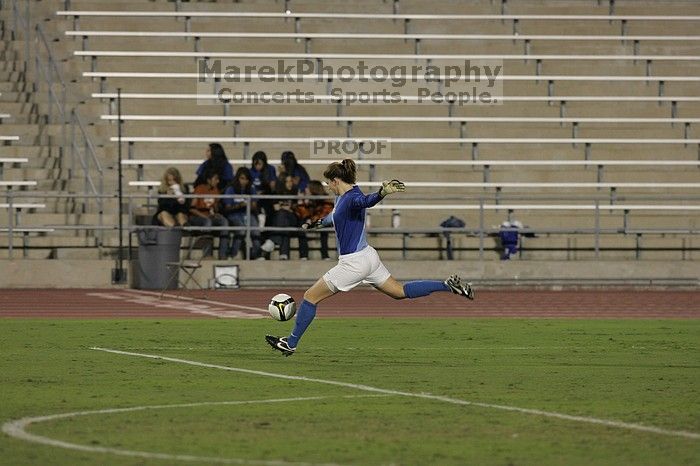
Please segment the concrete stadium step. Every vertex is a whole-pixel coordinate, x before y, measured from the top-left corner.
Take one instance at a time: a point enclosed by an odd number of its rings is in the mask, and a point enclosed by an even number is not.
[[[604,117],[671,118],[671,103],[643,102],[586,102],[567,101],[565,117]],[[156,115],[160,114],[209,115],[223,116],[224,107],[221,103],[211,104],[198,104],[196,99],[123,99],[122,104],[122,114],[141,114]],[[559,100],[554,100],[552,105],[542,102],[509,102],[497,105],[457,105],[453,107],[453,116],[486,117],[492,116],[509,117],[559,117]],[[368,105],[358,104],[341,106],[342,115],[349,116],[416,115],[448,117],[448,104],[437,105],[428,103],[420,105],[402,104],[397,106],[385,104]],[[292,104],[260,104],[254,105],[232,104],[228,115],[317,115],[336,116],[337,104],[296,105]],[[700,117],[697,104],[693,102],[678,102],[678,117]],[[108,114],[110,110],[107,99],[92,99],[94,105],[103,100],[98,111]],[[192,89],[188,89],[181,93],[197,93]],[[116,113],[116,104],[110,113]]]
[[[0,101],[0,106],[2,107],[2,111],[10,114],[11,115],[20,115],[36,113],[39,108],[32,102],[16,102]],[[2,99],[1,95],[0,99]]]
[[[676,35],[693,35],[697,33],[697,22],[690,21],[674,21],[669,25],[670,22],[644,21],[629,21],[627,27],[627,35],[664,35],[671,31]],[[681,15],[690,15],[693,13],[684,13]],[[650,15],[645,8],[645,15]],[[662,15],[669,15],[669,13],[662,13]]]
[[[8,164],[5,164],[3,171],[2,179],[5,181],[18,180],[45,180],[52,179],[61,175],[61,169],[49,168],[31,168],[26,165],[28,164],[11,164],[16,168],[10,167],[8,169]]]
[[[442,121],[409,122],[377,121],[354,121],[351,130],[353,137],[372,137],[479,138],[543,138],[566,139],[572,137],[572,123],[512,121],[487,122],[468,122],[463,126],[456,122],[450,123]],[[681,120],[674,124],[663,122],[640,123],[614,122],[578,122],[578,138],[665,139],[684,139],[684,124]],[[244,121],[236,125],[238,137],[277,137],[313,137],[332,136],[345,137],[347,132],[347,122],[325,121],[288,121],[283,124],[279,121]],[[171,137],[190,134],[206,134],[218,137],[234,137],[234,121],[215,121],[193,120],[186,123],[182,121],[143,121],[127,120],[122,127],[122,134],[129,137],[148,136]],[[112,122],[111,127],[98,126],[93,130],[98,136],[116,135],[117,125]],[[700,123],[692,123],[688,129],[688,137],[693,139],[694,130]],[[14,134],[24,134],[17,130]]]
[[[494,166],[489,169],[491,182],[523,181],[536,182],[596,182],[598,174],[597,167],[571,166],[560,166],[546,167],[528,167],[525,171],[522,166]],[[422,181],[434,179],[441,181],[483,182],[484,170],[479,166],[474,167],[466,166],[435,167],[390,165],[392,166],[377,165],[374,172],[376,180],[397,177],[405,180]],[[700,164],[696,167],[681,166],[675,167],[659,166],[623,167],[607,166],[603,172],[603,182],[698,182],[698,174],[692,168],[700,168]],[[158,181],[166,167],[162,165],[145,165],[143,171],[143,180]],[[319,165],[305,165],[311,177],[319,177],[326,166]],[[197,165],[177,165],[183,176],[194,176]],[[369,170],[367,166],[358,166],[358,179],[365,182],[369,177]],[[124,175],[128,181],[136,180],[137,172],[133,167],[125,168]],[[241,166],[250,166],[250,161],[232,160],[235,169]]]
[[[86,192],[86,184],[82,170],[77,169],[74,175],[74,179],[64,179],[64,178],[44,180],[38,180],[36,188],[37,191],[51,191],[60,190],[68,192],[81,193]],[[105,193],[116,192],[117,184],[114,180],[105,180],[104,185]],[[92,176],[93,182],[99,190],[97,173],[93,173]],[[87,192],[90,192],[89,187]]]
[[[16,81],[2,81],[0,84],[0,92],[2,92],[2,96],[0,96],[0,102],[10,101],[14,99],[9,98],[13,93],[24,92],[30,92],[32,85],[31,83],[22,82]]]
[[[65,129],[67,139],[71,137],[71,128],[69,123],[65,128],[59,124],[42,125],[34,124],[6,124],[0,125],[0,130],[5,129],[4,133],[18,135],[21,137],[20,144],[25,137],[29,138],[44,137],[48,136],[56,138],[61,138]],[[101,140],[109,136],[113,133],[109,127],[102,125],[92,125],[88,124],[87,128],[90,134],[94,138],[98,138]]]
[[[92,60],[76,61],[78,71],[118,72],[159,70],[163,72],[189,70],[196,72],[200,57],[183,56],[179,57],[139,56],[111,56],[107,57],[99,56]],[[390,68],[395,67],[404,67],[409,74],[414,66],[421,66],[420,70],[425,69],[425,63],[418,63],[407,59],[381,60],[360,57],[349,59],[323,59],[324,68],[313,68],[320,73],[324,69],[331,69],[336,70],[343,66],[351,66],[355,69],[359,68],[361,60],[369,69],[379,66]],[[221,62],[223,73],[228,68],[238,67],[242,71],[254,64],[259,69],[265,66],[272,66],[275,70],[279,69],[279,60],[283,60],[284,67],[294,66],[293,71],[304,70],[297,65],[301,59],[277,58],[236,59],[229,58],[213,57]],[[502,74],[514,75],[519,74],[527,75],[536,73],[536,66],[533,59],[528,62],[508,60],[504,66]],[[441,67],[443,63],[464,68],[464,60],[434,60],[433,65]],[[602,65],[599,74],[604,74],[609,71],[621,73],[625,70],[617,71],[618,67],[606,66],[604,62],[595,62]],[[644,64],[635,66],[629,65],[630,69],[640,73],[644,73]],[[484,63],[494,67],[500,65],[500,61],[493,60]],[[584,70],[586,66],[582,66],[568,74],[577,74]],[[200,52],[216,53],[209,49]],[[180,51],[189,53],[193,51],[186,49]],[[153,48],[147,52],[154,52]],[[96,65],[93,70],[93,63]]]
[[[534,228],[567,230],[574,229],[595,229],[595,216],[594,211],[588,211],[584,213],[568,211],[539,211],[515,210],[513,217]],[[420,228],[428,225],[437,226],[450,215],[454,215],[465,220],[467,227],[476,227],[479,223],[478,211],[420,211],[401,211],[401,225],[405,227]],[[694,228],[694,220],[683,213],[662,215],[646,214],[639,212],[634,212],[629,215],[629,228],[638,229],[685,229]],[[601,209],[600,228],[611,229],[623,229],[623,213],[619,210],[613,211]],[[484,224],[496,229],[507,217],[507,211],[486,211],[484,217]],[[389,228],[391,219],[387,216],[379,216],[372,213],[372,226]]]
[[[82,207],[83,203],[80,198],[76,197],[75,202],[64,199],[48,198],[40,193],[33,197],[23,197],[21,202],[45,204],[45,208],[22,208],[19,217],[21,219],[17,225],[23,225],[26,218],[34,218],[38,219],[31,223],[39,226],[45,225],[45,221],[40,218],[45,213],[68,214],[82,211]],[[97,212],[98,208],[96,200],[92,199],[85,203],[86,211],[93,212]],[[2,219],[3,215],[8,213],[7,209],[0,209],[0,222],[7,225],[8,221],[7,217]],[[60,179],[55,183],[60,185]],[[14,202],[19,202],[17,197]],[[81,189],[80,193],[85,192]],[[34,217],[35,213],[39,216]],[[26,194],[34,194],[29,192]]]
[[[23,125],[34,124],[38,124],[40,119],[39,115],[33,114],[27,114],[23,115],[13,115],[8,118],[2,118],[2,124],[18,124]]]
[[[366,32],[403,33],[404,29],[403,21],[393,21],[380,19],[352,18],[302,18],[301,23],[301,31],[310,33],[321,32],[346,32],[351,33]],[[192,30],[206,32],[233,31],[265,31],[294,32],[294,23],[291,18],[255,18],[255,22],[247,18],[228,17],[219,19],[214,16],[204,18],[195,16],[191,20]],[[131,30],[176,31],[181,30],[185,18],[159,17],[143,18],[131,17],[125,22],[123,18],[107,17],[90,17],[84,16],[79,19],[79,30]],[[411,33],[432,33],[455,34],[464,33],[465,28],[472,34],[510,34],[513,28],[509,23],[491,19],[479,19],[455,21],[445,21],[436,19],[415,21],[411,25]],[[583,33],[596,34],[619,33],[619,28],[599,21],[581,21],[573,24]],[[68,27],[72,28],[73,24],[69,22]],[[295,5],[295,12],[300,12]],[[564,29],[559,25],[559,30]]]
[[[7,82],[19,82],[24,75],[24,73],[19,71],[8,71],[2,70],[4,71],[0,71],[0,81]]]
[[[31,89],[20,92],[4,92],[0,98],[0,102],[3,106],[6,104],[32,102],[42,109],[48,109],[48,103],[53,102],[53,111],[58,112],[56,100],[62,101],[62,93],[60,86],[54,84],[53,91],[53,97],[49,97],[47,86],[40,86],[39,90],[35,91]],[[71,91],[66,92],[66,105],[69,109],[84,102],[90,98],[91,90],[80,97]],[[56,98],[55,96],[61,96]]]
[[[590,235],[552,236],[548,235],[540,238],[522,238],[521,252],[512,259],[539,260],[634,260],[638,258],[650,259],[655,258],[668,260],[673,257],[681,260],[685,254],[681,251],[638,251],[636,239],[632,237],[601,235],[598,241],[599,252],[596,258],[595,239]],[[440,238],[429,238],[416,236],[408,237],[404,243],[402,236],[388,237],[374,237],[370,236],[370,243],[380,251],[384,260],[399,260],[405,257],[411,260],[435,260],[444,259],[445,241]],[[452,235],[452,246],[456,249],[453,256],[457,260],[478,260],[480,243],[478,238]],[[499,243],[492,237],[485,237],[483,243],[485,260],[496,260],[500,258]],[[681,249],[689,247],[688,242],[681,239],[671,239],[656,244],[652,247]],[[429,251],[401,251],[404,245],[409,248],[425,248]],[[464,247],[467,251],[459,251]],[[439,249],[443,250],[442,256]]]
[[[56,260],[113,260],[117,258],[117,250],[113,248],[104,248],[101,250],[93,246],[78,247],[50,246],[47,247],[35,246],[30,239],[28,248],[25,250],[22,245],[16,246],[12,257],[16,260],[20,258],[24,260],[37,260],[41,259]],[[9,252],[6,248],[0,251],[0,258],[5,259],[9,259]]]
[[[458,126],[450,127],[447,123],[441,122],[411,123],[389,123],[357,122],[353,124],[352,136],[358,138],[368,137],[411,138],[460,138],[460,130]],[[238,129],[238,137],[268,137],[273,133],[277,138],[286,137],[319,137],[342,138],[346,137],[346,129],[338,126],[335,122],[294,122],[283,124],[275,122],[242,122]],[[131,137],[173,137],[189,134],[195,135],[202,134],[212,137],[234,137],[234,128],[232,123],[226,125],[209,122],[191,122],[184,126],[182,122],[160,122],[156,125],[145,125],[141,122],[128,122],[122,134]],[[571,138],[571,128],[562,128],[556,123],[543,124],[501,123],[497,125],[485,123],[475,123],[470,125],[467,137],[480,138],[530,138],[534,133],[539,138]],[[636,129],[620,129],[611,125],[604,137],[610,138],[623,137],[634,137],[683,138],[683,128],[658,127],[650,126],[643,131]],[[99,136],[116,136],[115,129],[95,128],[95,133]],[[601,130],[582,128],[578,136],[597,135]]]
[[[573,182],[596,182],[597,174],[596,169],[589,169],[569,167],[561,167],[549,169],[530,167],[526,170],[516,167],[492,169],[490,173],[490,181],[495,183],[502,182],[529,182],[536,183]],[[375,172],[375,180],[397,177],[403,180],[426,181],[437,178],[442,181],[483,182],[483,177],[481,169],[474,170],[468,167],[445,167],[441,169],[427,170],[420,170],[419,167],[378,166]],[[700,170],[689,170],[689,167],[668,170],[664,167],[647,167],[646,169],[622,170],[605,170],[602,182],[613,183],[635,182],[676,183],[699,183]],[[504,188],[505,193],[511,190],[524,188]],[[549,194],[558,194],[556,189]],[[618,188],[621,190],[638,188]],[[527,192],[534,192],[534,189],[528,189]],[[678,194],[684,191],[675,190]],[[423,188],[420,192],[426,192]]]
[[[127,1],[123,0],[116,2],[106,3],[96,0],[71,0],[71,9],[76,10],[93,10],[98,11],[102,10],[113,11],[175,11],[175,4],[171,1],[154,1],[144,2],[136,0]],[[282,6],[265,2],[249,2],[220,1],[215,3],[209,2],[204,3],[194,2],[183,2],[183,11],[231,11],[235,6],[235,11],[256,11],[281,12]]]
[[[565,117],[650,117],[671,118],[671,102],[658,103],[654,101],[640,102],[588,102],[566,101]],[[224,104],[206,100],[200,103],[195,99],[124,99],[122,103],[122,113],[127,114],[202,114],[224,115]],[[529,117],[536,116],[560,117],[560,99],[554,99],[551,106],[544,102],[508,102],[496,105],[476,105],[466,104],[453,106],[451,115],[476,117],[485,116]],[[448,104],[435,104],[428,101],[422,104],[410,104],[390,105],[381,103],[375,104],[363,104],[341,105],[342,115],[395,115],[418,114],[428,116],[448,116],[449,108]],[[335,116],[338,108],[336,104],[329,103],[309,104],[232,104],[229,109],[229,115],[276,115],[285,114],[309,115],[324,114]],[[693,102],[677,102],[678,117],[698,117],[698,106]],[[109,108],[107,99],[99,99],[104,101],[101,112],[116,114],[116,102]],[[196,94],[196,89],[178,89],[175,94],[187,93]],[[157,87],[145,93],[161,94]],[[565,95],[584,95],[583,92]],[[98,103],[98,99],[92,99],[91,103]],[[602,91],[593,93],[607,95]],[[167,111],[162,110],[167,103]]]
[[[637,160],[655,160],[660,158],[667,160],[690,160],[697,159],[697,148],[692,145],[685,147],[681,144],[657,145],[640,143],[619,145],[609,144],[594,144],[591,149],[592,158],[598,160],[632,159]],[[584,145],[579,143],[575,148],[570,144],[502,144],[479,144],[477,160],[510,160],[521,157],[525,154],[535,154],[535,159],[584,160]],[[166,154],[166,159],[190,159],[199,157],[206,147],[206,143],[141,143],[134,143],[132,150],[133,159],[152,159],[154,154]],[[392,142],[392,154],[400,154],[401,159],[424,158],[426,153],[440,154],[440,159],[459,159],[472,158],[472,149],[470,143],[460,147],[458,143],[421,145],[415,144],[401,144]],[[248,150],[248,158],[257,150],[264,150],[270,157],[278,154],[285,150],[291,150],[301,159],[307,158],[310,153],[310,145],[306,143],[253,143]],[[231,160],[243,159],[244,144],[223,143],[224,149]],[[104,148],[106,157],[115,157],[117,153],[116,142],[107,143]],[[212,136],[211,140],[216,142],[216,137]]]
[[[213,115],[220,116],[224,114],[224,105],[207,101],[200,103],[195,99],[122,99],[122,114],[136,114]],[[493,106],[465,105],[454,107],[454,116],[536,116],[559,117],[559,104],[549,106],[545,103],[515,103],[511,102]],[[337,104],[248,104],[231,104],[228,115],[274,115],[296,115],[305,116],[317,115],[336,116],[338,109]],[[424,116],[448,116],[448,105],[436,105],[427,103],[416,105],[407,104],[395,105],[382,104],[372,105],[341,105],[342,116],[371,116],[394,115],[402,116],[414,114]],[[111,110],[108,105],[109,99],[93,99],[92,103],[104,100],[104,114],[116,114],[116,104]],[[660,116],[670,117],[670,107],[658,110]],[[658,105],[654,102],[653,105],[646,104],[655,111]],[[615,112],[611,104],[608,109]],[[596,105],[590,105],[592,109],[596,109]],[[538,112],[533,115],[533,109]]]
[[[43,102],[38,104],[34,102],[10,102],[0,101],[0,106],[3,112],[9,113],[11,115],[34,115],[38,114],[47,115],[49,108],[48,104]],[[80,106],[79,110],[82,116],[84,117],[91,114],[98,115],[102,112],[103,108],[97,101],[88,101],[88,103]],[[52,110],[53,115],[57,115],[58,111],[54,103]]]
[[[37,163],[43,163],[47,160],[39,160],[43,158],[47,158],[58,157],[59,152],[58,148],[46,145],[26,145],[14,143],[14,145],[0,146],[0,157],[30,157],[30,162],[37,161]],[[23,140],[18,142],[23,143]]]
[[[3,123],[0,127],[0,131],[4,134],[11,134],[20,136],[21,140],[26,137],[31,138],[39,136],[56,136],[61,134],[62,125],[52,124],[48,125],[26,124],[12,124],[14,123],[7,124]]]
[[[22,214],[22,226],[27,227],[36,227],[54,225],[97,225],[99,221],[99,214],[95,213],[71,213],[67,214],[43,212],[43,211],[32,214]],[[104,224],[117,224],[117,217],[116,213],[107,211],[103,216],[103,220]],[[3,226],[7,226],[5,215],[0,215],[0,221],[4,221]],[[124,215],[124,221],[128,220]]]
[[[360,122],[353,123],[352,138],[374,138],[378,137],[403,138],[531,138],[534,134],[538,138],[571,138],[571,127],[561,127],[556,123],[469,123],[467,133],[461,137],[459,125],[450,127],[446,122],[430,122],[420,123],[406,122],[388,123]],[[346,137],[346,129],[338,126],[335,122],[300,122],[292,121],[283,125],[276,122],[242,122],[238,129],[238,137],[268,137],[273,134],[277,137]],[[173,137],[185,134],[205,134],[212,137],[232,137],[234,131],[232,122],[225,125],[221,123],[201,121],[193,121],[186,125],[181,122],[156,122],[158,125],[146,125],[142,122],[127,122],[123,133],[131,137]],[[682,139],[684,135],[682,125],[671,126],[662,124],[644,124],[643,128],[630,125],[612,125],[608,123],[606,128],[600,128],[601,124],[596,128],[580,127],[578,138],[641,138]],[[114,129],[94,128],[97,136],[117,136]]]
[[[572,134],[572,123],[512,121],[486,122],[465,122],[463,126],[458,122],[430,121],[360,121],[352,121],[351,135],[358,137],[374,136],[449,138],[469,137],[490,138],[524,137],[551,138],[570,138]],[[578,122],[578,138],[629,138],[684,139],[684,124],[682,119],[674,123],[658,122],[645,123],[609,122]],[[181,120],[157,121],[157,117],[150,120],[127,120],[122,127],[123,134],[130,136],[172,136],[190,133],[210,133],[225,137],[234,137],[234,121]],[[236,127],[237,137],[263,137],[273,134],[277,137],[307,136],[314,137],[318,134],[328,133],[345,136],[347,129],[347,120],[338,122],[318,120],[295,121],[290,118],[284,124],[279,121],[241,121]],[[111,123],[109,131],[102,127],[95,128],[96,135],[117,134],[117,123]],[[692,139],[694,131],[700,124],[695,122],[688,129],[688,137]]]
[[[87,247],[91,248],[96,247],[95,238],[64,235],[64,234],[52,232],[46,234],[46,236],[41,235],[37,236],[32,236],[28,241],[29,245],[34,248],[74,247]],[[13,248],[18,248],[22,246],[23,240],[20,235],[13,235]],[[9,243],[9,237],[4,234],[0,238],[0,247],[8,247]]]
[[[558,2],[540,2],[536,3],[518,2],[508,5],[507,13],[512,14],[572,14],[605,15],[609,14],[609,5],[605,2],[597,3],[581,3],[569,0]],[[659,3],[645,2],[624,1],[615,3],[614,14],[623,15],[690,15],[697,14],[698,9],[695,5],[685,2],[664,1]],[[406,8],[413,4],[418,3],[418,0],[405,0]]]
[[[43,260],[48,260],[52,259],[52,251],[48,249],[28,249],[26,252],[21,249],[21,244],[19,244],[13,252],[11,257],[10,254],[9,249],[5,248],[0,249],[0,259],[6,260],[11,258],[14,260],[21,258],[24,260],[34,260],[38,261]]]

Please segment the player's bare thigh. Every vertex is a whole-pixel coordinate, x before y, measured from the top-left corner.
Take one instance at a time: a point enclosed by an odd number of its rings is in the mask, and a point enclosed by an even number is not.
[[[304,294],[304,299],[309,302],[313,304],[317,304],[321,301],[336,293],[330,289],[322,277],[318,279],[316,283],[309,288]]]
[[[395,299],[402,299],[406,298],[403,287],[403,284],[395,279],[393,276],[389,276],[389,277],[383,284],[379,286],[375,286],[376,289],[391,297]]]

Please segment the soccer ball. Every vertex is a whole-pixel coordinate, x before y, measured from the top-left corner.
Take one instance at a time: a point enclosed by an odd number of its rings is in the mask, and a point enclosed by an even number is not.
[[[276,295],[272,298],[268,308],[270,315],[275,319],[281,321],[286,321],[291,319],[296,314],[296,303],[292,297],[283,293],[281,293]]]

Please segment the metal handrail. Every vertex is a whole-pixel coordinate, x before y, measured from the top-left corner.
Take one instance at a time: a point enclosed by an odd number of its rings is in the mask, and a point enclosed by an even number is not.
[[[13,28],[11,32],[11,36],[13,40],[17,40],[20,23],[22,28],[25,42],[25,54],[24,58],[25,64],[24,72],[28,72],[29,64],[31,63],[30,54],[31,26],[30,25],[31,21],[30,12],[30,1],[25,1],[25,12],[23,16],[20,10],[17,0],[12,0],[13,22]]]
[[[37,24],[35,28],[37,32],[37,37],[41,40],[48,55],[49,59],[49,64],[54,70],[54,71],[58,77],[61,84],[65,85],[65,81],[55,59],[53,58],[53,54],[48,42],[43,31],[41,24]]]
[[[61,126],[61,139],[60,152],[62,160],[69,146],[71,150],[71,163],[70,174],[74,171],[77,156],[85,177],[85,191],[97,195],[104,194],[104,171],[98,159],[94,144],[82,121],[79,113],[75,106],[69,109],[67,85],[58,62],[55,58],[52,49],[40,23],[35,25],[36,46],[35,56],[36,74],[35,91],[38,91],[40,82],[46,82],[49,103],[48,108],[47,124],[55,121],[52,114],[54,104],[58,110],[59,116],[58,122]],[[89,160],[90,158],[98,172],[98,182],[96,186],[90,173]],[[103,198],[96,196],[101,225],[103,213]],[[79,149],[76,136],[76,127],[84,142],[83,154]],[[71,127],[71,139],[69,144],[67,134],[67,127],[70,123]],[[60,85],[60,96],[54,89],[54,84]],[[86,210],[87,199],[83,205],[83,211]],[[101,248],[103,239],[101,234],[99,244]],[[40,59],[43,55],[47,56],[45,62]]]
[[[76,120],[83,135],[86,139],[86,143],[90,150],[90,153],[96,166],[96,167],[101,174],[103,173],[103,169],[97,157],[95,147],[87,132],[80,116],[76,108],[71,111]]]
[[[73,165],[77,156],[83,171],[85,178],[85,193],[90,192],[96,195],[104,193],[104,172],[98,158],[93,144],[76,109],[71,109],[71,152]],[[99,196],[96,198],[98,209],[98,216],[99,226],[103,225],[104,203],[104,198]],[[90,159],[98,172],[98,186],[95,186],[90,170]],[[81,153],[76,134],[76,127],[84,142],[84,147]],[[99,230],[98,247],[101,250],[104,240],[103,230]],[[89,199],[83,203],[83,212],[85,212],[87,203]]]
[[[48,87],[47,91],[49,100],[47,124],[53,122],[52,112],[54,101],[61,118],[59,122],[62,126],[61,154],[64,153],[66,145],[66,126],[68,117],[66,109],[67,86],[61,72],[57,65],[50,47],[40,24],[36,24],[35,28],[37,43],[35,56],[36,72],[35,92],[39,89],[39,81],[43,78]],[[61,88],[61,93],[60,97],[56,95],[53,89],[54,81],[54,75]],[[45,67],[41,59],[41,48],[42,44],[47,57],[47,64]]]

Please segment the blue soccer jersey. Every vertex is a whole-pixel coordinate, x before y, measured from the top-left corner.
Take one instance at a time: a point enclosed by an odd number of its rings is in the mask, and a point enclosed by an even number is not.
[[[380,202],[382,198],[377,191],[368,195],[363,194],[359,187],[355,185],[348,191],[336,199],[335,206],[332,212],[322,220],[322,225],[327,226],[334,225],[339,254],[344,255],[360,251],[368,245],[365,232],[365,209],[373,206]]]

